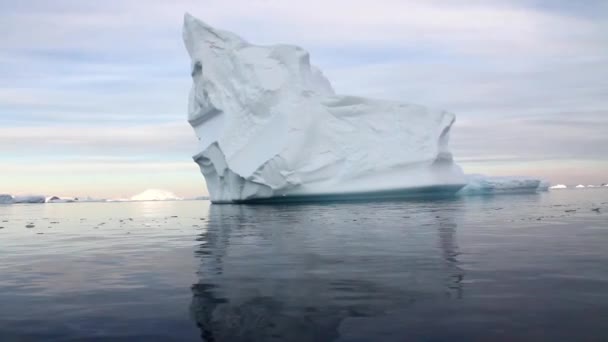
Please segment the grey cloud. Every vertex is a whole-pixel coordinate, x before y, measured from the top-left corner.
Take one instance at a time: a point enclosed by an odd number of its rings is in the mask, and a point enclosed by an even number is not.
[[[67,153],[129,155],[162,153],[189,156],[195,147],[194,136],[184,120],[189,82],[187,57],[182,45],[180,33],[183,12],[190,11],[210,23],[240,33],[256,43],[295,43],[313,51],[312,61],[318,61],[339,92],[386,98],[438,107],[455,112],[458,118],[452,137],[454,154],[463,161],[480,162],[591,159],[604,161],[608,156],[605,121],[608,105],[608,6],[605,1],[559,2],[479,0],[472,1],[320,0],[301,2],[271,0],[169,1],[110,0],[102,2],[57,0],[52,2],[31,0],[0,3],[0,124],[0,153],[20,151],[25,155],[45,153],[60,155]],[[356,55],[348,56],[343,51],[356,51]],[[184,124],[162,123],[182,120]]]
[[[131,155],[135,159],[144,155],[160,156],[173,155],[182,155],[185,161],[196,152],[196,140],[190,127],[185,121],[181,123],[130,125],[79,125],[0,127],[0,152],[7,153],[18,151],[25,154],[43,154],[52,153],[57,155],[78,153],[84,156],[104,154],[123,155]]]

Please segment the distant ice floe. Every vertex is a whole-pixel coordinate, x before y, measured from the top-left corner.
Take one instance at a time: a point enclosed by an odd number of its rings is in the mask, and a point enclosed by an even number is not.
[[[108,200],[104,199],[88,197],[78,197],[74,199],[76,200],[74,201],[81,202],[105,202]]]
[[[558,184],[554,186],[549,187],[551,188],[549,189],[567,189],[568,187],[566,185],[562,184]]]
[[[171,192],[166,190],[156,189],[149,189],[130,198],[131,201],[156,201],[177,200],[183,200]]]
[[[585,185],[580,184],[575,187],[576,188],[586,188]]]
[[[46,203],[64,203],[85,202],[104,202],[107,200],[103,199],[99,199],[90,197],[63,197],[53,196],[46,199]]]
[[[9,194],[0,194],[0,204],[24,204],[31,203],[35,204],[50,203],[62,203],[85,202],[105,202],[105,199],[100,199],[88,197],[63,197],[55,196],[47,197],[43,195],[31,195],[13,196]]]

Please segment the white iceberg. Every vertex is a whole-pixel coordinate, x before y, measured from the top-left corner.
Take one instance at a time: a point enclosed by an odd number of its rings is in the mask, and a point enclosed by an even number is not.
[[[42,195],[25,195],[21,196],[15,196],[13,199],[13,203],[45,203],[46,201],[46,197]]]
[[[467,175],[468,183],[459,193],[465,195],[490,194],[519,193],[533,193],[538,191],[541,185],[541,180],[527,177],[495,177],[475,174],[473,175]]]
[[[188,119],[199,140],[199,153],[193,157],[205,177],[211,200],[216,203],[268,199],[291,200],[305,198],[363,197],[396,197],[433,192],[454,193],[467,184],[462,171],[453,161],[448,146],[450,128],[456,119],[453,114],[416,105],[335,94],[330,83],[316,67],[310,64],[309,54],[299,47],[288,45],[256,46],[232,33],[215,29],[187,14],[184,19],[183,38],[191,60],[193,83],[189,98]]]
[[[575,187],[576,188],[585,188],[585,185],[580,184]]]
[[[13,202],[13,196],[12,196],[8,194],[0,194],[0,204],[12,204]]]
[[[567,186],[563,184],[558,184],[554,186],[549,187],[551,188],[549,189],[567,189]]]
[[[131,201],[157,201],[178,200],[182,200],[171,192],[165,190],[155,189],[149,189],[130,198]]]

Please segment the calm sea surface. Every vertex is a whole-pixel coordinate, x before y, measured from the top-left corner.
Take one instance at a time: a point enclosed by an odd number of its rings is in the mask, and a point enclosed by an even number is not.
[[[554,191],[535,195],[505,195],[419,201],[282,205],[211,205],[206,201],[114,203],[84,203],[0,206],[0,341],[191,341],[195,340],[222,341],[516,341],[608,341],[608,189]]]

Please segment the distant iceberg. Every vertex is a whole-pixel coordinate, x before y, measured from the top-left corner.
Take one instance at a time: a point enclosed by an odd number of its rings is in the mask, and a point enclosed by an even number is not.
[[[45,201],[48,203],[64,203],[85,202],[104,202],[107,200],[103,199],[99,199],[90,197],[64,197],[52,196]]]
[[[585,185],[580,184],[575,187],[576,188],[586,188]]]
[[[21,196],[15,196],[13,199],[13,203],[45,203],[46,201],[46,197],[42,195],[25,195]]]
[[[13,196],[8,194],[0,194],[0,204],[12,204],[13,202]]]
[[[567,186],[563,184],[556,184],[558,185],[551,186],[550,189],[567,189]]]
[[[158,189],[149,189],[130,198],[131,201],[157,201],[176,200],[180,200],[182,199],[169,191]]]
[[[487,176],[475,174],[473,175],[467,175],[468,181],[467,185],[463,189],[459,191],[459,194],[464,195],[491,194],[518,193],[533,193],[542,190],[546,190],[546,188],[541,186],[542,181],[536,178],[522,177],[507,177]]]
[[[49,203],[70,203],[76,201],[72,198],[61,198],[57,196],[53,196],[51,197],[46,199],[46,202]]]

